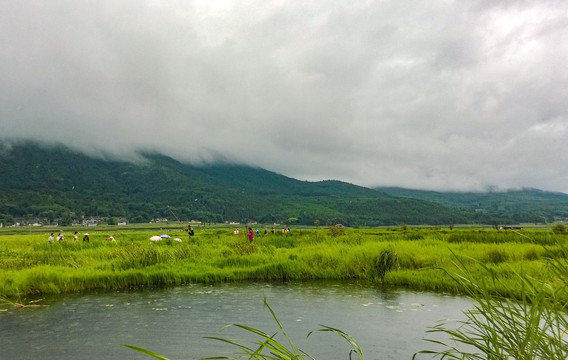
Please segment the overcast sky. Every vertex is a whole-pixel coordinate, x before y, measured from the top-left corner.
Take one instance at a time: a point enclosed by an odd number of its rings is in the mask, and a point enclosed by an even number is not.
[[[89,153],[107,152],[128,159],[141,149],[154,149],[186,162],[208,162],[221,159],[255,165],[302,180],[338,179],[365,186],[388,185],[437,190],[482,190],[491,185],[502,189],[528,187],[568,192],[568,1],[525,0],[353,1],[160,1],[3,0],[0,4],[0,141],[34,139],[49,143],[61,143]]]

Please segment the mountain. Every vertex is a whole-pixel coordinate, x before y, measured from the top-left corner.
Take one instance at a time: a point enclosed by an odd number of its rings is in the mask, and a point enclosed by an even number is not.
[[[206,166],[188,165],[166,156],[154,153],[142,153],[137,163],[89,157],[64,147],[46,147],[25,142],[0,153],[0,222],[9,223],[16,221],[30,222],[36,219],[63,225],[88,217],[126,218],[131,222],[145,222],[155,218],[177,218],[184,221],[196,219],[206,222],[219,222],[230,221],[313,225],[317,219],[323,226],[327,223],[340,223],[351,226],[370,226],[408,224],[442,224],[472,222],[472,216],[468,212],[427,201],[391,195],[340,181],[307,182],[294,179],[262,169],[232,164],[218,164]]]
[[[184,221],[196,219],[206,222],[222,222],[227,221],[313,225],[317,219],[323,226],[327,223],[340,223],[351,226],[372,226],[408,224],[425,224],[438,225],[454,223],[501,224],[514,224],[522,222],[550,222],[568,219],[568,195],[532,189],[500,192],[492,191],[484,193],[464,192],[437,192],[388,187],[370,189],[339,181],[327,181],[313,182],[301,181],[259,168],[223,163],[205,166],[188,165],[158,153],[141,153],[138,163],[90,157],[63,147],[44,147],[31,143],[22,143],[0,153],[0,223],[29,222],[39,219],[44,222],[66,224],[89,217],[124,218],[131,222],[145,222],[157,218],[177,218]]]
[[[489,216],[501,224],[508,223],[534,222],[535,223],[561,221],[568,219],[568,194],[557,192],[549,192],[536,189],[527,189],[503,191],[473,192],[439,192],[407,189],[395,187],[377,187],[377,191],[397,197],[416,199],[437,203],[441,205],[473,213],[483,217]]]

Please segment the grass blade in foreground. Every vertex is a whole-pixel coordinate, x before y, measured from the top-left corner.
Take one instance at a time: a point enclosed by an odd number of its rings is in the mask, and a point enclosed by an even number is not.
[[[296,347],[286,332],[283,326],[272,309],[268,304],[265,297],[264,304],[269,310],[277,324],[280,330],[288,342],[289,348],[274,338],[278,333],[270,335],[258,329],[249,326],[237,324],[232,325],[259,336],[259,339],[254,342],[259,346],[254,348],[244,345],[232,340],[219,337],[206,337],[204,338],[220,341],[234,346],[238,349],[237,355],[242,355],[250,360],[315,360],[315,358]],[[323,327],[317,331],[334,333],[348,341],[352,347],[349,353],[349,360],[353,354],[357,354],[360,360],[365,360],[362,351],[358,343],[353,337],[339,329],[321,325]],[[128,345],[122,345],[124,346],[152,357],[163,360],[168,360],[166,357],[136,346]],[[225,356],[217,356],[201,359],[203,360],[226,359],[237,359],[237,357]],[[229,325],[222,328],[221,331],[226,329]],[[314,332],[311,332],[306,336],[308,337]]]
[[[351,359],[351,355],[354,353],[358,356],[360,360],[364,360],[364,356],[362,350],[359,345],[357,341],[350,335],[339,329],[330,327],[325,325],[319,325],[323,327],[316,331],[323,332],[330,332],[334,333],[339,336],[348,341],[352,347],[349,353],[349,359]],[[308,337],[314,332],[311,332],[306,336]]]
[[[139,352],[149,356],[153,357],[157,359],[164,360],[169,360],[169,359],[163,356],[153,352],[146,349],[141,348],[136,346],[124,344],[121,346],[124,346],[131,349]]]
[[[216,337],[205,337],[207,338],[224,342],[231,344],[239,348],[242,355],[248,356],[248,359],[281,359],[292,360],[315,359],[296,347],[288,335],[275,313],[264,298],[264,304],[269,310],[279,329],[285,337],[289,345],[290,349],[274,338],[277,334],[270,335],[258,329],[244,325],[236,324],[231,325],[235,326],[252,333],[260,337],[256,342],[259,346],[256,350],[242,344],[227,339]],[[217,357],[205,358],[208,359],[220,359]],[[269,353],[265,353],[266,349]],[[222,330],[226,328],[225,326]]]
[[[531,359],[563,360],[568,358],[568,339],[566,332],[568,325],[566,310],[568,305],[561,299],[566,296],[568,273],[565,259],[551,258],[550,265],[555,271],[556,278],[549,281],[538,281],[521,272],[511,272],[520,285],[522,298],[516,301],[491,293],[488,284],[475,278],[456,255],[458,272],[448,273],[476,303],[473,309],[465,312],[466,318],[457,328],[448,323],[440,323],[427,332],[449,335],[455,345],[432,339],[425,339],[437,345],[441,345],[446,349],[439,351],[426,350],[416,353],[413,358],[420,354],[432,354],[442,359],[487,359],[491,360],[520,359]],[[500,281],[493,271],[483,264],[479,264],[488,274],[493,283]],[[466,352],[460,344],[475,348],[476,352]]]

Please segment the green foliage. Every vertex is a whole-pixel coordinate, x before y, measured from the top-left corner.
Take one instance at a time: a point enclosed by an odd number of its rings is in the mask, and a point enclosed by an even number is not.
[[[47,242],[48,233],[29,234],[26,229],[1,229],[0,234],[0,293],[11,298],[30,294],[76,292],[91,289],[114,289],[135,286],[162,286],[186,283],[252,280],[355,279],[372,280],[380,278],[378,264],[384,269],[390,268],[385,258],[381,264],[380,255],[387,250],[397,255],[399,267],[397,271],[384,273],[390,285],[434,291],[459,292],[458,287],[449,278],[439,275],[435,268],[452,266],[451,251],[459,252],[493,268],[510,287],[502,288],[497,283],[491,291],[515,298],[521,296],[511,272],[521,270],[537,279],[545,279],[554,275],[541,262],[548,257],[565,257],[566,253],[558,246],[568,240],[564,235],[555,235],[549,231],[525,231],[501,242],[486,242],[488,234],[500,234],[492,230],[447,230],[424,229],[402,232],[397,229],[348,229],[343,236],[332,236],[328,229],[292,229],[292,233],[257,236],[252,244],[241,235],[233,235],[232,228],[196,229],[195,243],[187,240],[187,234],[180,228],[148,230],[122,229],[119,233],[114,226],[92,228],[90,243],[68,241],[51,244]],[[163,233],[184,239],[183,243],[162,241],[153,244],[149,240],[150,236]],[[454,233],[464,233],[463,242],[448,242],[447,238]],[[544,249],[540,244],[547,237],[558,242]],[[478,276],[483,276],[474,261],[467,264]],[[112,234],[117,242],[108,242],[104,240]],[[406,236],[410,234],[419,234],[422,239]],[[65,233],[67,240],[71,234]]]
[[[392,187],[382,187],[376,189],[392,196],[424,200],[453,208],[457,210],[466,210],[472,214],[472,220],[479,223],[496,225],[501,224],[536,223],[546,223],[557,217],[568,218],[568,210],[566,206],[568,199],[568,194],[542,191],[535,189],[528,189],[505,191],[473,192],[440,192],[415,190]]]
[[[542,245],[553,245],[558,241],[554,234],[544,231],[532,233],[530,237],[526,237],[522,232],[516,231],[494,231],[473,230],[469,231],[452,231],[447,238],[447,241],[451,243],[505,243],[524,242]]]
[[[424,238],[424,236],[422,232],[418,231],[413,231],[415,232],[405,232],[403,236],[405,240],[423,240]]]
[[[313,225],[318,218],[321,223],[339,223],[349,226],[393,226],[401,223],[438,225],[453,223],[489,222],[496,218],[506,218],[500,223],[512,223],[533,218],[524,215],[529,209],[520,214],[513,213],[520,196],[511,199],[504,210],[498,207],[481,214],[473,210],[451,209],[448,205],[407,198],[405,194],[395,197],[374,190],[337,181],[307,182],[296,180],[261,169],[224,164],[202,167],[187,165],[158,154],[139,154],[144,161],[132,163],[91,158],[62,147],[42,148],[33,144],[21,144],[0,155],[0,165],[3,175],[0,179],[0,219],[9,224],[17,219],[27,223],[39,218],[43,221],[63,225],[79,221],[85,216],[107,218],[114,225],[114,219],[125,217],[131,222],[147,222],[156,218],[170,218],[172,212],[182,220],[198,219],[204,222],[244,221],[251,220],[263,223],[286,222],[301,225]],[[542,212],[548,216],[568,216],[565,209],[566,198],[560,194],[544,193],[535,195],[531,197],[546,201],[527,202],[533,206],[531,214],[540,213],[541,207],[547,206]]]
[[[384,280],[387,273],[391,271],[397,270],[399,266],[399,260],[397,255],[394,251],[388,250],[384,250],[374,261],[374,268],[378,277],[381,279],[381,283],[382,283],[384,287]]]
[[[552,226],[552,231],[556,234],[562,234],[566,233],[567,229],[566,230],[566,225],[565,225],[562,223],[557,223]]]
[[[160,360],[169,360],[169,359],[161,355],[151,351],[137,346],[125,344],[122,344],[122,346],[126,347],[141,353]]]
[[[496,264],[504,262],[508,259],[508,256],[504,251],[496,249],[493,249],[487,252],[487,262],[491,263]]]
[[[443,350],[426,350],[415,354],[413,358],[420,354],[429,354],[442,359],[544,359],[559,360],[568,358],[568,339],[565,332],[568,327],[566,294],[568,281],[568,266],[564,259],[551,259],[549,265],[555,275],[552,279],[536,280],[523,271],[513,273],[522,294],[516,301],[493,292],[493,285],[498,283],[503,287],[509,287],[509,284],[504,284],[495,270],[477,262],[487,276],[481,277],[472,272],[464,259],[457,257],[457,272],[447,272],[457,285],[477,303],[473,308],[465,312],[466,320],[458,323],[441,322],[428,332],[448,335],[452,340],[452,344],[440,340],[428,339],[432,343],[444,346]],[[554,284],[560,280],[561,286]],[[470,352],[472,347],[476,352]]]
[[[271,236],[273,237],[268,238],[269,243],[277,248],[293,248],[297,247],[298,243],[297,237],[294,236],[290,234],[278,234],[275,236]]]
[[[335,237],[345,235],[345,228],[341,225],[335,225],[329,227],[329,232],[332,237]]]
[[[254,242],[250,242],[247,240],[239,240],[234,243],[232,247],[235,254],[240,255],[249,255],[255,252],[256,248],[256,244]]]

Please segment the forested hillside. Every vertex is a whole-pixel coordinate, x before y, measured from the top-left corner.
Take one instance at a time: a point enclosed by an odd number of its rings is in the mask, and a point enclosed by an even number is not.
[[[504,191],[472,192],[441,192],[416,190],[393,187],[380,187],[375,190],[394,196],[423,200],[437,203],[442,205],[475,213],[484,216],[488,215],[501,223],[517,223],[522,222],[549,223],[557,221],[566,221],[568,217],[568,194],[556,192],[548,192],[536,189],[528,189]]]
[[[67,224],[90,216],[124,218],[131,222],[145,222],[155,218],[172,218],[172,213],[183,221],[195,219],[207,222],[222,222],[227,221],[298,224],[313,225],[317,219],[321,224],[338,223],[354,226],[368,226],[408,224],[445,224],[471,221],[467,213],[424,201],[394,197],[366,188],[338,181],[304,182],[261,169],[229,164],[220,164],[201,167],[183,164],[171,158],[157,154],[144,154],[141,162],[133,163],[93,158],[61,147],[44,148],[30,143],[16,146],[0,155],[0,222],[11,223],[17,220],[26,221],[37,220]]]
[[[90,217],[110,219],[125,218],[130,222],[146,222],[156,218],[173,218],[173,213],[182,221],[194,219],[206,222],[223,222],[227,221],[313,225],[316,220],[322,225],[339,223],[351,226],[372,226],[408,224],[422,224],[439,225],[455,223],[500,224],[526,222],[550,222],[568,217],[568,195],[532,190],[498,193],[441,193],[391,188],[370,189],[339,181],[306,182],[297,180],[262,169],[232,164],[218,164],[206,166],[192,166],[159,154],[145,153],[137,163],[89,157],[62,147],[46,147],[28,143],[15,146],[0,153],[0,222],[6,224],[21,222],[27,223],[38,220],[44,223],[68,224]]]

